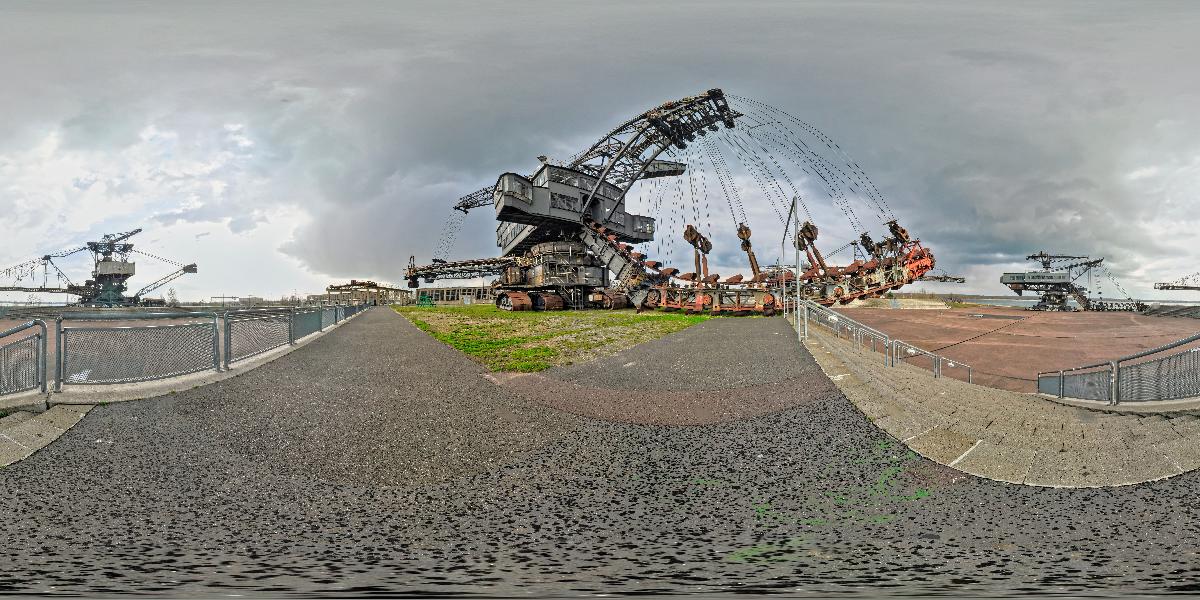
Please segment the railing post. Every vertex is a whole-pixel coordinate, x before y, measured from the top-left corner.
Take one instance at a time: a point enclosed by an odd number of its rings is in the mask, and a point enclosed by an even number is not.
[[[56,372],[55,391],[61,393],[64,375],[63,373],[65,362],[64,335],[62,325],[62,317],[61,315],[56,318],[55,325],[56,347],[56,354],[55,358]]]
[[[940,377],[941,373],[941,369],[942,361],[940,355],[933,355],[934,371],[934,377],[936,378]]]
[[[1120,396],[1119,385],[1120,381],[1119,374],[1119,361],[1112,361],[1110,364],[1110,374],[1111,398],[1110,405],[1118,405],[1120,401]]]
[[[293,307],[289,309],[289,338],[288,342],[290,346],[295,344],[295,323],[296,309]]]
[[[42,393],[47,393],[47,369],[48,329],[44,321],[39,319],[34,321],[40,328],[39,351],[38,349],[39,356],[37,368],[40,370],[40,389]]]
[[[218,314],[214,312],[212,317],[213,347],[213,363],[215,371],[221,372],[220,331],[218,322],[219,318]],[[225,323],[228,331],[228,315],[226,312],[226,319]],[[228,352],[228,346],[229,340],[226,336],[226,349]]]
[[[967,367],[968,373],[968,382],[969,384],[973,384],[973,369],[972,367],[968,365]]]
[[[809,308],[806,302],[804,306],[803,317],[803,338],[806,342],[809,335]]]
[[[228,312],[226,312],[223,317],[224,321],[224,336],[225,340],[224,347],[224,363],[226,371],[230,368],[231,358],[232,334],[232,328]]]
[[[1059,388],[1058,392],[1058,396],[1060,399],[1065,397],[1064,394],[1065,379],[1065,375],[1063,370],[1059,370],[1058,375]]]

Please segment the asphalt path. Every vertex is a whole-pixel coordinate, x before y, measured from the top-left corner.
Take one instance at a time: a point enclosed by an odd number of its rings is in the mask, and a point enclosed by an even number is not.
[[[390,310],[374,309],[309,345],[239,377],[164,398],[99,407],[47,449],[0,471],[0,528],[6,545],[0,592],[69,593],[166,592],[180,594],[450,593],[567,595],[598,592],[859,591],[886,586],[888,592],[937,593],[1199,591],[1200,478],[1194,473],[1138,486],[1096,489],[1035,488],[977,479],[918,457],[876,428],[829,384],[814,380],[793,405],[743,418],[724,416],[704,425],[667,425],[594,418],[558,409],[488,378],[481,367],[420,332]],[[688,365],[698,347],[716,358],[700,358],[705,381],[760,386],[807,379],[815,365],[781,318],[710,321],[607,359],[613,366],[646,360],[661,366]],[[582,367],[545,374],[580,386],[654,390],[657,385]],[[688,390],[677,380],[666,391]]]

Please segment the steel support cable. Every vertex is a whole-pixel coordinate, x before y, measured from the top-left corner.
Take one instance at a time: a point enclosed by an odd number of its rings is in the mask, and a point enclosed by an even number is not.
[[[704,153],[709,164],[713,170],[722,194],[730,211],[731,219],[735,224],[738,220],[736,212],[736,207],[727,188],[727,184],[719,167],[713,155],[709,140],[705,139],[700,141],[700,146]]]
[[[719,151],[711,141],[706,139],[704,143],[706,152],[708,152],[710,161],[713,165],[722,184],[722,189],[731,208],[731,214],[735,223],[746,222],[746,217],[735,182],[725,166],[723,158]],[[738,214],[733,214],[735,207]],[[738,218],[739,213],[741,218]]]
[[[767,155],[774,166],[779,176],[782,177],[792,192],[791,198],[796,199],[803,209],[809,221],[813,220],[811,213],[802,198],[799,190],[787,172],[779,162],[776,157],[776,153],[771,150],[760,138],[755,135],[753,127],[742,129],[744,135],[758,144]],[[791,224],[785,224],[785,236],[787,232],[786,229]],[[752,118],[758,118],[757,115],[746,115]],[[758,125],[765,125],[768,123],[763,122]],[[772,175],[774,178],[774,171]]]
[[[778,171],[778,175],[783,177],[793,194],[789,197],[778,183],[779,178],[761,158],[759,160],[766,177],[772,182],[780,198],[782,206],[787,206],[790,213],[789,198],[795,199],[802,207],[809,221],[812,221],[811,214],[791,179],[776,159],[774,153],[748,129],[744,129],[741,134],[749,141],[755,142],[767,155]],[[788,233],[791,223],[784,222],[784,236]],[[753,155],[760,158],[760,154],[756,150]]]
[[[756,136],[762,136],[780,148],[787,157],[803,172],[820,179],[826,189],[828,195],[834,203],[846,216],[852,227],[860,231],[866,230],[842,190],[838,179],[829,167],[829,161],[810,149],[802,139],[789,140],[792,147],[766,132],[751,132],[750,136],[762,143]],[[811,214],[805,204],[805,210],[811,219]]]
[[[1200,280],[1200,272],[1187,275],[1166,283],[1167,285],[1184,286],[1189,286],[1194,285],[1193,281]]]
[[[780,145],[780,149],[793,165],[806,175],[810,177],[820,179],[824,182],[824,177],[813,172],[803,163],[808,161],[798,158],[795,150]],[[786,170],[780,165],[779,167],[789,184],[796,192],[797,199],[808,217],[808,221],[814,221],[811,212],[801,196],[799,189],[792,181],[790,176],[786,175]],[[756,137],[753,132],[750,137],[754,137],[761,145],[763,142]],[[772,139],[771,142],[779,145],[778,141]],[[828,192],[829,185],[825,185],[827,192]],[[766,150],[770,152],[770,147]],[[775,153],[770,154],[774,157]],[[830,197],[833,197],[830,192]]]
[[[894,214],[883,195],[861,166],[855,161],[830,137],[812,125],[776,107],[747,98],[739,96],[727,96],[744,103],[756,106],[769,113],[777,113],[794,122],[829,148],[836,151],[845,162],[847,167],[859,181],[866,194],[876,205],[881,215],[889,220],[894,220]]]
[[[698,171],[705,207],[705,223],[706,231],[711,233],[712,229],[711,206],[709,195],[705,170],[698,168],[692,170]],[[703,152],[697,147],[696,160],[697,167],[702,164],[703,158]]]
[[[151,258],[156,259],[165,263],[175,266],[180,267],[185,266],[181,263],[151,254],[150,253],[138,250],[130,250],[131,253],[139,254]]]
[[[1133,301],[1133,299],[1129,293],[1125,290],[1107,267],[1101,267],[1105,275],[1113,284],[1120,293],[1128,300]]]
[[[726,131],[725,134],[725,140],[733,150],[738,159],[746,170],[752,177],[782,224],[785,220],[785,217],[780,211],[773,196],[766,183],[743,152],[742,146],[740,142]]]
[[[688,178],[689,198],[692,209],[694,221],[699,225],[699,208],[697,200],[696,188],[693,169],[685,168],[687,173]],[[693,148],[689,146],[684,155],[684,164],[691,164],[694,152]]]
[[[788,209],[789,199],[759,153],[752,147],[747,148],[748,134],[740,130],[735,130],[735,135],[728,136],[734,144],[753,159],[753,163],[748,163],[744,165],[758,183],[763,193],[771,203],[781,223],[787,226],[786,219],[786,213]]]
[[[809,148],[803,141],[799,140],[805,147],[801,148],[793,142],[794,150],[803,162],[807,163],[818,172],[817,176],[825,183],[831,198],[847,217],[852,227],[860,231],[866,230],[845,194],[841,184],[850,185],[849,177],[824,157]],[[787,145],[771,136],[769,132],[750,132],[752,137],[760,135],[777,144],[781,149],[788,151]],[[804,168],[805,172],[812,173]],[[797,162],[793,156],[793,162]],[[837,178],[840,173],[841,179]]]
[[[722,195],[725,199],[730,211],[731,219],[735,227],[739,221],[735,209],[734,202],[730,199],[730,195],[726,190],[726,184],[716,163],[713,159],[708,146],[709,142],[706,140],[701,143],[701,149],[705,151],[705,155],[708,165],[712,167],[721,188]]]
[[[803,129],[823,143],[830,149],[835,149],[846,162],[847,166],[860,180],[870,196],[876,201],[880,208],[886,215],[891,216],[891,210],[883,196],[873,182],[858,163],[851,158],[832,138],[812,125],[776,107],[747,98],[738,96],[730,96],[740,101],[760,107],[766,111],[777,113],[799,125]]]
[[[454,245],[457,236],[465,220],[466,213],[452,209],[442,229],[442,234],[438,245],[434,251],[434,257],[444,260],[447,259]]]

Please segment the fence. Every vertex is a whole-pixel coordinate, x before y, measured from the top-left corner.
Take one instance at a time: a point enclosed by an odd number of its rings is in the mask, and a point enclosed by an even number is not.
[[[44,392],[47,385],[47,365],[46,360],[47,326],[42,320],[33,320],[19,326],[0,332],[0,396],[18,393],[39,388]]]
[[[971,366],[922,349],[903,341],[895,339],[877,330],[807,299],[799,300],[799,308],[797,312],[797,330],[806,338],[809,322],[825,327],[836,334],[837,338],[845,337],[859,346],[867,347],[869,342],[870,351],[882,353],[885,366],[894,366],[903,362],[928,369],[935,378],[946,376],[947,370],[969,383],[973,383],[973,370]]]
[[[57,375],[55,389],[60,391],[63,384],[121,384],[155,380],[220,368],[219,351],[218,317],[216,313],[65,313],[56,320],[56,357]],[[166,324],[115,326],[107,325],[114,321],[132,322],[145,320],[162,321]],[[95,325],[68,325],[73,321],[90,322]]]
[[[1166,356],[1138,362],[1131,362],[1200,341],[1200,333],[1159,347],[1105,362],[1056,371],[1038,373],[1038,392],[1059,397],[1104,401],[1112,405],[1124,402],[1139,402],[1200,397],[1200,348],[1184,349]]]
[[[289,344],[353,316],[370,307],[366,304],[305,309],[250,309],[225,312],[223,316],[225,327],[224,363],[227,369],[231,364]]]
[[[235,363],[287,345],[361,312],[369,306],[357,305],[306,309],[254,309],[223,312],[70,312],[61,314],[55,321],[53,336],[49,336],[46,322],[36,320],[0,333],[0,397],[39,388],[45,393],[51,374],[48,365],[52,351],[54,391],[61,391],[64,385],[94,385],[135,383],[169,378],[209,370],[220,371]]]

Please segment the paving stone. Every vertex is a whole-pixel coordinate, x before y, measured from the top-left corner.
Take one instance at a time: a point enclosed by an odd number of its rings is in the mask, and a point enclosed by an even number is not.
[[[79,422],[91,407],[84,409],[78,405],[55,405],[35,418],[61,430],[67,430]]]
[[[64,429],[54,426],[47,422],[35,417],[5,430],[4,434],[18,443],[33,450],[41,449],[62,435]]]
[[[1190,471],[1194,469],[1200,469],[1200,438],[1193,436],[1166,442],[1153,446],[1153,449],[1164,454],[1184,471]]]
[[[965,435],[961,433],[941,427],[937,427],[908,441],[908,446],[924,456],[943,464],[950,464],[976,444],[980,440]]]
[[[1097,474],[1115,474],[1119,469],[1096,462],[1094,457],[1075,453],[1046,450],[1037,450],[1025,479],[1025,484],[1053,487],[1069,486],[1067,487],[1096,485]]]
[[[25,458],[34,451],[1,434],[0,435],[0,466],[6,466]]]
[[[27,411],[15,411],[17,412],[10,413],[0,418],[0,432],[8,428],[26,420],[34,416],[34,413]]]
[[[985,439],[953,467],[978,476],[1019,484],[1023,482],[1037,451],[1032,449],[1000,444]]]

